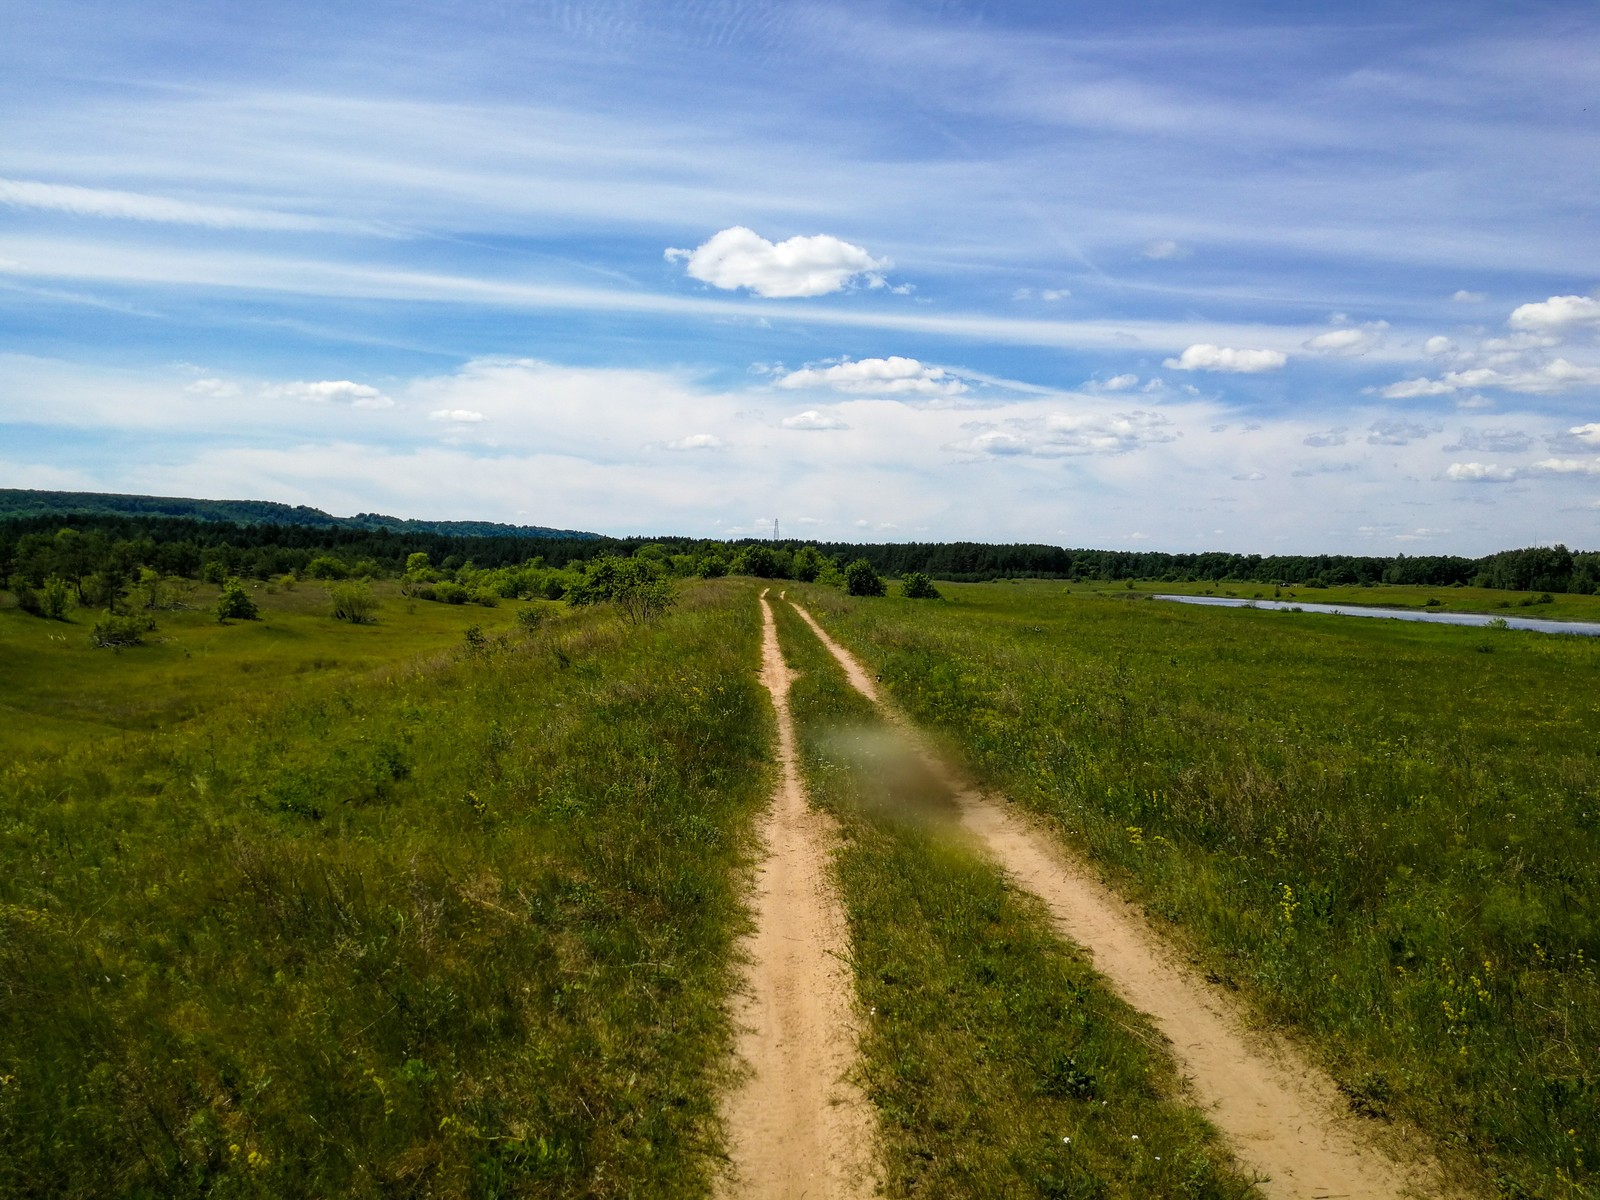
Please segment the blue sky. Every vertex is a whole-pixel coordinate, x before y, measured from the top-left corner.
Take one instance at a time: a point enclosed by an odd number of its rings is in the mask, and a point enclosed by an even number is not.
[[[971,539],[1185,550],[1477,553],[1540,541],[1600,547],[1599,11],[1591,3],[1282,5],[644,2],[344,5],[54,2],[13,5],[0,51],[0,485],[275,499],[328,509],[541,523],[611,532],[741,536],[767,529],[853,540]]]

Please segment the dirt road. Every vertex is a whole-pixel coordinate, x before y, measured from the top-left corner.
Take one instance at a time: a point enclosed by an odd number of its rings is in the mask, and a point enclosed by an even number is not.
[[[733,1170],[719,1185],[720,1196],[823,1200],[864,1200],[876,1193],[875,1114],[863,1095],[846,1077],[856,1058],[858,1029],[847,962],[848,928],[829,873],[829,850],[837,833],[830,818],[808,806],[799,774],[788,698],[789,674],[781,656],[772,611],[763,592],[763,681],[771,693],[778,720],[781,779],[761,832],[768,852],[755,880],[755,930],[742,946],[749,962],[736,1017],[740,1030],[738,1052],[748,1071],[743,1083],[724,1098],[723,1115],[729,1134]]]
[[[1019,884],[1044,899],[1060,935],[1092,952],[1095,967],[1127,1002],[1147,1014],[1170,1041],[1172,1053],[1195,1096],[1243,1164],[1263,1177],[1262,1192],[1275,1200],[1331,1200],[1334,1196],[1381,1200],[1449,1194],[1429,1154],[1378,1146],[1350,1113],[1330,1078],[1281,1039],[1249,1027],[1239,1006],[1174,955],[1129,905],[1100,883],[1092,869],[1069,854],[1059,840],[1034,821],[977,793],[899,716],[885,706],[869,674],[797,604],[796,609],[844,669],[852,684],[886,713],[921,749],[930,764],[957,796],[963,824]]]

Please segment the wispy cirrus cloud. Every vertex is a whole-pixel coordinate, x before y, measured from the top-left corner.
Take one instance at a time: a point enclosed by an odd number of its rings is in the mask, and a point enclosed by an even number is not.
[[[394,234],[373,224],[326,217],[193,202],[140,193],[63,184],[0,178],[0,206],[51,211],[77,216],[167,224],[191,225],[230,230]]]

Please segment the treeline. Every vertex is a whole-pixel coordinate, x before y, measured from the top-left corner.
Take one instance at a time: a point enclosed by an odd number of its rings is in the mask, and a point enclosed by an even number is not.
[[[1074,549],[1032,544],[936,543],[857,544],[751,540],[728,542],[689,538],[527,537],[453,535],[427,531],[217,521],[183,517],[72,514],[0,519],[0,578],[39,588],[50,576],[71,581],[82,593],[96,575],[103,582],[136,576],[139,569],[186,578],[402,578],[413,555],[424,555],[436,583],[461,581],[475,590],[513,594],[511,576],[524,580],[515,587],[548,596],[593,559],[644,556],[662,576],[744,574],[767,578],[839,579],[848,563],[863,559],[882,575],[901,578],[913,572],[952,582],[1008,578],[1051,578],[1077,582],[1136,580],[1171,582],[1227,580],[1315,587],[1390,583],[1435,587],[1471,585],[1510,590],[1593,593],[1600,588],[1600,553],[1574,553],[1563,546],[1523,548],[1474,559],[1457,556],[1251,555]]]

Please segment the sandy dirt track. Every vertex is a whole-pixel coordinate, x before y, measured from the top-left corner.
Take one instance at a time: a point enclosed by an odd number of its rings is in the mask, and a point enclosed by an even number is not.
[[[1148,1015],[1171,1043],[1170,1049],[1193,1094],[1243,1164],[1263,1178],[1260,1191],[1274,1200],[1331,1200],[1336,1197],[1382,1200],[1452,1194],[1430,1153],[1387,1143],[1380,1148],[1343,1101],[1331,1079],[1281,1039],[1249,1027],[1238,1005],[1174,955],[1131,905],[1119,898],[1045,828],[1009,806],[984,798],[954,772],[902,718],[884,705],[871,676],[798,605],[794,606],[838,661],[856,689],[880,706],[913,740],[958,798],[962,823],[1019,884],[1043,899],[1061,936],[1091,952],[1095,967],[1127,1002]]]
[[[763,592],[763,682],[770,690],[778,721],[781,780],[761,831],[768,855],[757,873],[754,902],[756,929],[742,944],[749,965],[735,1015],[740,1031],[737,1052],[748,1070],[742,1083],[724,1098],[722,1113],[729,1134],[732,1169],[719,1183],[719,1196],[825,1200],[873,1197],[878,1187],[875,1113],[859,1089],[846,1077],[855,1061],[859,1031],[847,961],[848,927],[830,876],[829,852],[837,832],[830,818],[808,806],[798,770],[794,730],[788,703],[789,674],[782,659],[771,609]]]

